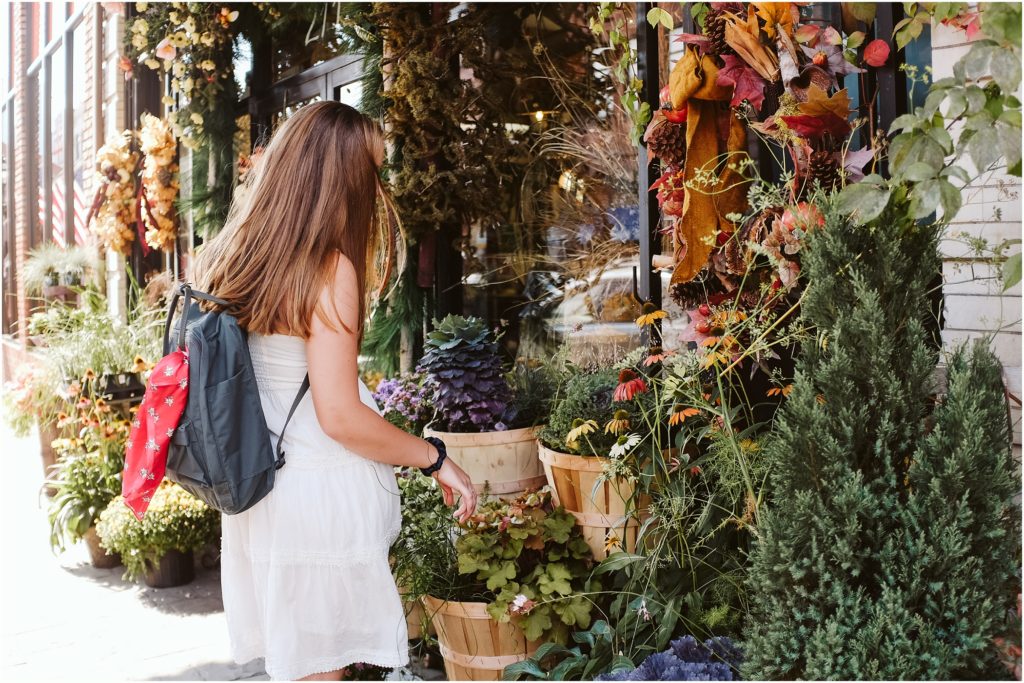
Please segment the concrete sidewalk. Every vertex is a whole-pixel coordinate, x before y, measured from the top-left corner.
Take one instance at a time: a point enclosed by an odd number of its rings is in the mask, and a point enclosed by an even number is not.
[[[217,570],[197,569],[196,581],[184,587],[154,590],[142,584],[122,581],[123,567],[106,570],[92,568],[84,543],[58,557],[51,554],[44,496],[39,495],[43,476],[36,438],[16,439],[4,424],[0,429],[3,470],[0,476],[0,511],[2,515],[2,555],[0,577],[0,681],[41,680],[268,680],[260,659],[239,667],[231,661]]]

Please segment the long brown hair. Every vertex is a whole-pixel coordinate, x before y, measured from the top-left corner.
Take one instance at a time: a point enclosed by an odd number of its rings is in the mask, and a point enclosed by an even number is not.
[[[223,230],[200,249],[192,269],[196,287],[232,303],[225,310],[236,317],[241,326],[251,332],[288,334],[308,339],[314,313],[334,330],[336,322],[347,328],[335,308],[325,312],[319,301],[322,291],[333,280],[337,249],[353,263],[357,275],[360,301],[358,331],[361,337],[370,292],[381,293],[389,278],[398,237],[391,204],[378,172],[384,155],[383,133],[374,122],[350,106],[327,100],[304,106],[280,127],[240,187]]]

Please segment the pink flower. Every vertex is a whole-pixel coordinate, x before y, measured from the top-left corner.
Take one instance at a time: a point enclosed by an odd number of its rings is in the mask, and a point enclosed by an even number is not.
[[[176,55],[176,49],[166,37],[160,41],[156,47],[155,52],[156,57],[162,60],[173,60]]]
[[[700,346],[711,334],[712,330],[708,319],[711,312],[705,313],[701,311],[707,306],[702,306],[687,312],[689,319],[689,324],[683,331],[680,336],[681,341],[686,342],[693,342]]]
[[[627,401],[632,400],[636,395],[647,392],[648,388],[644,380],[637,375],[633,370],[625,369],[619,373],[619,383],[614,392],[614,401]]]

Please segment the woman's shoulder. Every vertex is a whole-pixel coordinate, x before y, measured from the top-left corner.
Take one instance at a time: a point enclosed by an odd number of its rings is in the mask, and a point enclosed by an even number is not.
[[[320,298],[321,311],[334,321],[339,318],[344,328],[353,329],[352,323],[359,318],[359,286],[356,268],[348,257],[338,250],[333,250],[330,255],[331,265],[329,270],[332,274],[326,283]]]

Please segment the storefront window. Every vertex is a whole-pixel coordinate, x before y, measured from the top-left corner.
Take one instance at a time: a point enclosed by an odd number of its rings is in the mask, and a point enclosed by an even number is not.
[[[53,52],[49,60],[50,72],[50,197],[51,227],[53,241],[61,245],[65,244],[65,181],[64,177],[65,159],[65,140],[64,131],[65,109],[65,48],[62,46]]]
[[[86,144],[91,137],[92,117],[89,107],[92,89],[91,82],[86,76],[86,34],[88,27],[83,22],[74,31],[72,46],[74,58],[72,89],[73,125],[72,158],[73,178],[72,207],[74,214],[74,231],[76,244],[85,244],[88,234],[85,223],[89,204],[91,184],[90,162],[85,155]]]

